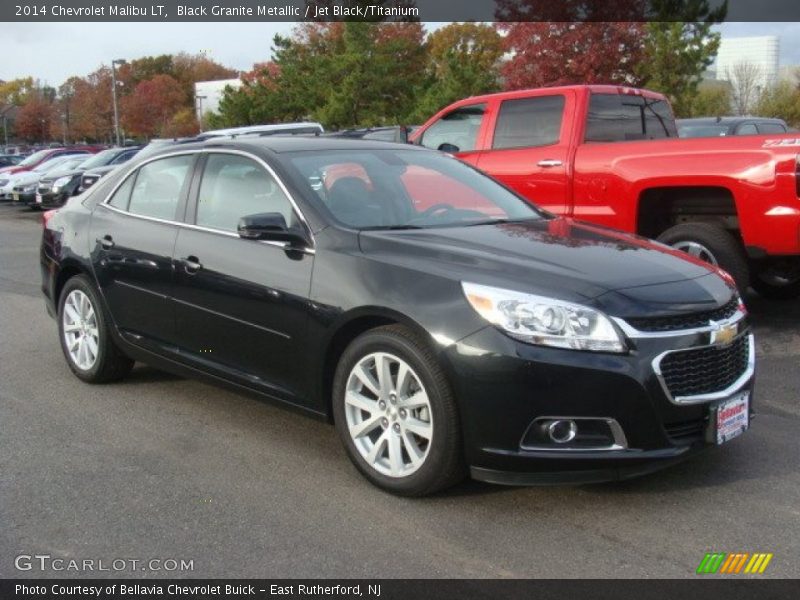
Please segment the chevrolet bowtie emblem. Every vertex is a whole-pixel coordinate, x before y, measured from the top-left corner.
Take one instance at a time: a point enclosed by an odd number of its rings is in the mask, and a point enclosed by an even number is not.
[[[732,342],[735,338],[738,332],[738,324],[721,324],[712,320],[709,323],[712,329],[710,343],[713,345],[726,345]]]

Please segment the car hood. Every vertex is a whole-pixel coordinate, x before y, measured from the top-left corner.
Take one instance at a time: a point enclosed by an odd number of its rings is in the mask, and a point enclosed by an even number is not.
[[[85,175],[97,175],[102,176],[117,168],[117,167],[122,165],[104,165],[106,166],[96,167],[90,170],[84,172]]]
[[[526,222],[396,231],[361,231],[360,238],[362,252],[373,258],[462,280],[601,306],[618,316],[628,316],[656,312],[666,313],[718,306],[728,301],[732,293],[730,286],[708,265],[656,242],[608,229],[563,218],[554,218]]]
[[[67,170],[50,173],[40,179],[43,182],[51,182],[62,177],[68,176],[72,177],[80,175],[84,172],[84,169],[74,169],[70,170]]]

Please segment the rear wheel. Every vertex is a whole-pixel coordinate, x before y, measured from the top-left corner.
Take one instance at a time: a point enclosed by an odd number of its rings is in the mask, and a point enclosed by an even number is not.
[[[729,273],[735,280],[740,291],[744,292],[749,285],[750,273],[748,262],[743,250],[736,238],[729,232],[720,226],[709,223],[686,223],[669,228],[658,237],[658,241],[673,247],[701,260],[720,267]]]
[[[363,475],[375,485],[398,495],[419,496],[433,493],[459,482],[465,474],[457,409],[450,387],[435,357],[419,337],[403,326],[388,326],[372,330],[356,338],[344,352],[337,367],[333,389],[333,410],[337,430],[351,460]]]
[[[788,300],[797,298],[800,294],[800,261],[791,262],[786,261],[770,265],[757,272],[753,277],[751,283],[753,289],[766,298],[777,300]]]
[[[101,383],[120,379],[129,373],[135,363],[116,347],[110,334],[110,322],[89,279],[85,276],[79,275],[68,280],[63,289],[60,297],[58,317],[61,346],[68,364],[75,375],[86,382]]]

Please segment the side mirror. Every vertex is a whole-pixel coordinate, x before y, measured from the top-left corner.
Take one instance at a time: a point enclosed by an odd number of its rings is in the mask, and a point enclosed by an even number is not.
[[[242,239],[286,242],[293,246],[300,246],[308,244],[307,238],[300,232],[289,228],[284,217],[281,213],[259,213],[241,217],[237,229],[238,234]]]
[[[442,143],[438,148],[438,150],[444,152],[452,154],[456,153],[460,151],[459,147],[453,144],[447,143]]]

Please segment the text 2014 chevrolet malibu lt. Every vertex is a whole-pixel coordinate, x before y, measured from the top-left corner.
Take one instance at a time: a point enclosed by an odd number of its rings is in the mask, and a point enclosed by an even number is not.
[[[480,480],[511,484],[604,481],[644,474],[676,462],[705,447],[726,442],[748,428],[752,406],[754,346],[744,307],[726,274],[664,246],[616,232],[543,213],[489,177],[451,157],[424,149],[385,143],[329,139],[240,137],[234,140],[170,146],[113,173],[60,210],[46,214],[41,251],[43,286],[49,312],[57,318],[60,342],[69,367],[83,381],[98,383],[123,378],[135,361],[264,395],[333,421],[352,462],[369,481],[396,494],[423,495],[451,486],[468,474]]]

